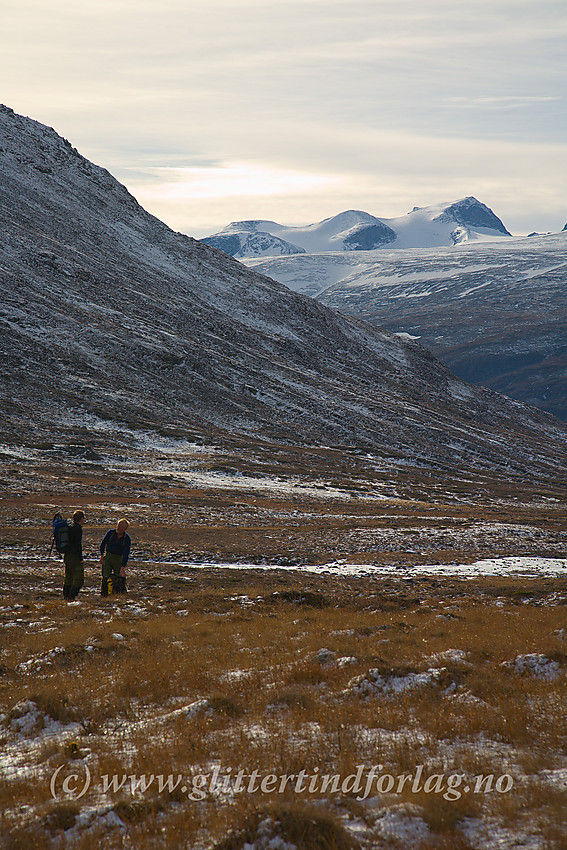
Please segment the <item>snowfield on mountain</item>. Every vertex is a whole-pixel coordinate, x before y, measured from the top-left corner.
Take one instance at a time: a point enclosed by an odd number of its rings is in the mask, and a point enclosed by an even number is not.
[[[470,241],[491,240],[510,235],[501,220],[484,204],[471,196],[457,200],[421,208],[416,207],[405,216],[394,218],[380,218],[363,211],[349,210],[314,224],[303,226],[285,226],[272,221],[258,220],[233,222],[218,232],[201,240],[238,258],[345,251],[363,251],[386,247],[400,249],[454,245]]]

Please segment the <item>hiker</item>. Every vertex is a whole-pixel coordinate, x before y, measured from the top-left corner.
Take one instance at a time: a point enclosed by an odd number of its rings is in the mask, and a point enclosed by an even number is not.
[[[85,521],[85,513],[81,510],[76,510],[73,514],[73,523],[69,528],[69,541],[63,556],[65,568],[65,574],[63,590],[63,598],[69,601],[74,601],[78,594],[84,583],[84,567],[82,551],[82,527]]]
[[[109,530],[105,535],[100,546],[100,561],[102,569],[102,578],[101,595],[106,596],[112,593],[126,593],[126,566],[130,552],[131,540],[126,531],[129,525],[128,520],[122,519],[117,524],[116,529]]]

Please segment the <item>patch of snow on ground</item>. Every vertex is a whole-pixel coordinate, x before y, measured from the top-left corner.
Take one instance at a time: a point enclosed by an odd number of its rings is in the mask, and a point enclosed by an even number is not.
[[[347,689],[363,697],[373,695],[392,695],[401,693],[408,690],[435,684],[441,675],[442,669],[433,668],[421,673],[409,673],[404,676],[385,676],[376,668],[372,668],[366,673],[353,678],[347,685]]]
[[[55,658],[59,655],[64,655],[66,651],[64,647],[59,646],[41,655],[30,659],[17,665],[16,671],[24,675],[28,675],[31,673],[36,673],[44,666],[52,664],[54,658]]]
[[[0,755],[0,779],[5,780],[29,778],[34,779],[39,770],[37,756],[47,741],[61,743],[77,736],[81,725],[76,722],[65,724],[50,717],[32,700],[22,700],[14,706],[9,716],[4,715],[0,716],[0,723],[9,734],[11,740],[3,745]]]
[[[14,708],[14,712],[22,712],[11,719],[11,724],[12,728],[23,735],[28,736],[37,730],[39,722],[42,717],[42,713],[34,701],[26,700],[17,704]]]
[[[281,478],[273,476],[259,477],[248,475],[236,470],[232,473],[228,473],[196,468],[188,470],[172,462],[165,461],[161,463],[153,460],[150,465],[140,458],[136,461],[114,461],[107,466],[108,471],[123,471],[142,476],[151,473],[155,477],[177,478],[189,487],[220,489],[224,490],[245,489],[261,493],[291,493],[296,496],[315,496],[319,498],[349,500],[354,497],[350,492],[332,487],[323,482],[314,481],[310,482],[299,478]],[[370,498],[384,500],[388,498],[378,493],[357,494],[356,498]]]
[[[514,850],[520,846],[523,850],[543,850],[546,845],[542,842],[541,835],[532,835],[522,832],[521,837],[514,830],[505,828],[493,820],[488,824],[478,819],[466,818],[459,825],[467,842],[476,850],[486,850],[490,848],[494,850]]]
[[[358,663],[358,659],[353,656],[343,656],[338,658],[336,663],[339,668],[341,668],[349,665]]]
[[[147,561],[140,558],[140,563],[158,563],[171,567],[219,569],[250,570],[279,570],[350,576],[388,576],[393,574],[404,577],[410,577],[414,575],[445,576],[504,576],[508,575],[525,576],[567,575],[567,558],[515,557],[502,558],[486,559],[469,564],[427,564],[404,567],[367,564],[350,564],[342,560],[324,564],[306,564],[292,565],[255,563],[167,561]]]
[[[388,841],[395,841],[396,845],[409,850],[420,848],[429,836],[429,828],[422,818],[408,810],[407,806],[392,806],[376,821],[375,828],[379,836]]]
[[[472,664],[467,659],[468,654],[465,650],[449,649],[430,656],[424,659],[427,663],[434,664],[444,663],[448,662],[452,663],[461,664],[465,666],[472,667]]]
[[[558,662],[550,660],[546,655],[539,653],[531,653],[517,656],[512,661],[504,662],[504,666],[508,667],[518,674],[521,675],[529,674],[548,681],[552,680],[558,677],[561,672],[561,668]]]

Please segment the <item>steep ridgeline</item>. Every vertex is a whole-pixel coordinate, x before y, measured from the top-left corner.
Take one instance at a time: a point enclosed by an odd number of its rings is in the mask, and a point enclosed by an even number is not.
[[[567,421],[567,232],[552,235],[463,245],[450,249],[369,252],[362,256],[357,253],[307,255],[248,261],[252,267],[340,311],[347,312],[395,332],[405,332],[417,338],[462,379],[485,386],[542,408]]]
[[[301,227],[283,226],[272,221],[257,220],[233,222],[219,232],[201,240],[208,244],[214,246],[237,258],[247,258],[307,253],[351,251],[367,251],[385,247],[406,248],[445,246],[510,236],[502,222],[489,208],[471,196],[456,201],[422,208],[416,207],[405,216],[391,219],[379,218],[362,211],[350,210],[312,225]]]
[[[223,434],[262,440],[368,447],[397,463],[422,465],[437,471],[474,469],[510,477],[552,478],[567,467],[567,431],[552,418],[488,391],[466,386],[421,347],[326,307],[242,266],[224,253],[175,232],[143,210],[125,188],[106,171],[88,162],[53,130],[4,108],[0,108],[0,145],[2,152],[0,268],[2,285],[0,352],[3,376],[0,415],[4,442],[65,441],[97,429],[175,426],[222,440]]]

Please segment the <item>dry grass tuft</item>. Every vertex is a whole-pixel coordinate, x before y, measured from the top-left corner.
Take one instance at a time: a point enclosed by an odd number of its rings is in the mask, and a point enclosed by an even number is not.
[[[274,847],[278,839],[294,845],[300,850],[354,850],[358,845],[348,834],[344,828],[330,812],[324,812],[314,806],[306,806],[302,804],[281,803],[260,809],[247,817],[241,827],[231,830],[227,835],[214,845],[214,850],[239,850],[263,837],[274,839]]]
[[[76,819],[80,811],[80,805],[71,803],[61,803],[46,814],[43,821],[45,826],[49,833],[54,834],[67,831],[75,825]]]
[[[268,601],[277,602],[288,602],[300,606],[305,606],[322,609],[331,606],[332,602],[329,598],[321,593],[307,590],[288,590],[284,591],[276,591],[270,596]]]
[[[230,719],[238,719],[244,714],[246,710],[242,704],[230,696],[218,695],[214,695],[207,698],[207,702],[210,709]]]
[[[148,800],[122,801],[113,806],[112,810],[120,819],[124,824],[138,824],[146,822],[148,817],[154,817],[164,809],[164,803],[156,797]]]

